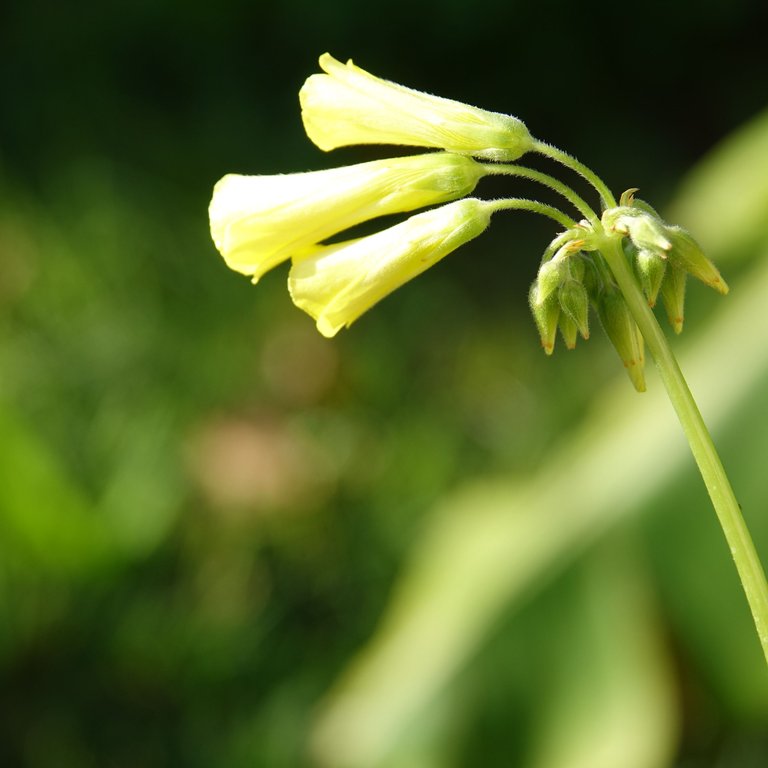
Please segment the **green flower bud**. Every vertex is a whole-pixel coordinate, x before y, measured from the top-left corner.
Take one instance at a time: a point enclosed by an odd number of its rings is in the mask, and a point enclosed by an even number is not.
[[[658,251],[662,257],[672,246],[671,241],[667,238],[664,225],[660,219],[650,213],[635,207],[620,206],[606,210],[603,214],[602,219],[603,225],[607,231],[615,233],[628,235],[632,243],[640,250],[644,249]]]
[[[687,273],[681,268],[670,262],[665,277],[661,285],[661,296],[671,326],[676,334],[680,334],[683,330],[685,293],[687,278]]]
[[[644,344],[643,339],[621,293],[615,289],[607,289],[599,297],[597,303],[598,313],[604,329],[623,362],[631,381],[638,392],[642,392],[646,390],[644,375]]]
[[[589,338],[589,323],[588,319],[589,307],[589,300],[586,288],[582,283],[575,279],[569,278],[562,283],[558,291],[558,300],[564,316],[572,322],[585,340]]]
[[[704,254],[700,246],[688,232],[679,226],[667,226],[665,229],[668,237],[672,243],[672,248],[669,253],[669,259],[671,263],[687,272],[722,294],[727,294],[729,289],[716,267]]]
[[[657,251],[642,249],[635,252],[634,263],[635,271],[643,291],[651,307],[655,306],[665,273],[667,265],[667,259],[660,257]]]
[[[556,291],[567,274],[567,269],[562,259],[554,258],[543,263],[539,269],[535,284],[537,288],[536,296],[531,300],[540,305],[546,302],[549,297]]]
[[[531,287],[529,298],[531,310],[540,335],[541,343],[547,356],[553,353],[560,313],[560,306],[556,293],[551,292],[543,302],[538,302],[539,288],[537,279]]]

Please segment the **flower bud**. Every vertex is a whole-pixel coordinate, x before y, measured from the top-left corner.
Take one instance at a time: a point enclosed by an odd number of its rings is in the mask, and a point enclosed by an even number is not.
[[[676,334],[680,334],[683,330],[685,293],[687,278],[687,273],[679,267],[671,263],[666,271],[666,275],[661,285],[661,296],[671,326]]]
[[[673,246],[667,237],[663,223],[655,216],[639,208],[622,206],[606,210],[601,218],[606,231],[628,235],[631,241],[639,250],[643,249],[657,251],[661,257]]]
[[[565,312],[561,312],[558,321],[558,326],[565,345],[568,350],[573,350],[576,346],[578,333],[578,329],[575,323]]]
[[[533,300],[538,304],[542,304],[553,294],[557,291],[566,274],[566,268],[562,259],[553,259],[545,262],[540,266],[535,284],[536,288],[536,294]]]
[[[722,294],[727,294],[729,289],[719,272],[712,262],[706,257],[698,244],[688,232],[679,226],[666,226],[666,233],[672,243],[672,248],[669,254],[669,261]]]
[[[642,392],[646,390],[644,375],[644,344],[642,336],[631,314],[621,293],[617,289],[609,288],[602,293],[597,301],[598,313],[604,329],[623,362],[631,381],[638,392]]]
[[[655,306],[665,273],[668,261],[660,256],[657,251],[636,248],[634,258],[634,268],[642,289],[651,307]]]
[[[563,313],[575,326],[585,340],[589,338],[589,322],[588,318],[589,308],[589,300],[586,289],[583,284],[575,279],[570,278],[562,283],[558,291],[558,299]]]
[[[534,281],[530,291],[529,298],[530,307],[539,332],[542,346],[546,354],[550,355],[553,353],[560,313],[560,306],[556,293],[552,292],[542,302],[538,301],[539,290],[538,281]]]

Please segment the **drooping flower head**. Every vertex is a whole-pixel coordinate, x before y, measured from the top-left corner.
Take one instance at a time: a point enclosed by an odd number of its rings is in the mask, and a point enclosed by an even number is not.
[[[630,266],[651,308],[660,295],[675,332],[681,332],[687,274],[726,294],[728,286],[688,231],[666,223],[650,205],[634,197],[635,187],[628,190],[617,200],[604,182],[586,166],[558,148],[535,139],[519,119],[425,93],[376,77],[348,61],[345,65],[326,53],[319,58],[323,73],[310,75],[299,92],[303,122],[309,138],[323,150],[362,144],[416,146],[443,151],[370,162],[332,170],[271,176],[225,176],[215,187],[209,210],[212,238],[230,268],[252,276],[254,281],[281,261],[293,260],[288,286],[294,303],[315,318],[319,332],[330,337],[395,289],[486,229],[493,210],[526,210],[545,215],[564,228],[547,247],[529,299],[545,352],[552,354],[558,330],[571,350],[579,337],[589,338],[589,312],[594,308],[637,389],[645,388],[643,339],[635,317],[643,311],[628,305],[623,292],[634,288],[624,272]],[[519,196],[486,201],[465,198],[485,174],[517,176],[544,185],[561,195],[582,217],[577,220],[554,206]],[[529,152],[541,154],[580,174],[600,197],[601,215],[567,184],[548,174],[510,162]],[[328,239],[358,224],[387,214],[408,212],[453,201],[370,236],[328,244]]]
[[[421,92],[374,76],[354,65],[351,60],[344,65],[325,52],[318,61],[326,74],[316,74],[308,78],[299,94],[306,133],[317,146],[326,151],[343,146],[362,144],[390,144],[439,148],[491,160],[513,161],[532,148],[533,140],[523,122],[512,116],[484,110],[455,101]]]
[[[482,166],[465,156],[439,152],[428,154],[374,161],[330,170],[279,175],[251,176],[228,174],[216,184],[209,209],[210,226],[214,243],[231,269],[253,276],[254,283],[267,271],[296,253],[364,221],[388,214],[408,211],[456,199],[472,192],[484,172]]]

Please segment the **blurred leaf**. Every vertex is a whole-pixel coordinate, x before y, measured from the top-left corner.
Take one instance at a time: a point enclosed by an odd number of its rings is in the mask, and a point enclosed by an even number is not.
[[[652,605],[647,584],[634,552],[614,535],[600,546],[596,555],[585,563],[581,598],[555,628],[560,637],[559,675],[547,686],[549,707],[538,733],[537,745],[530,765],[536,768],[661,768],[670,765],[677,738],[677,718],[672,678],[661,638],[660,625]]]
[[[765,111],[719,144],[687,177],[675,202],[668,213],[670,221],[681,224],[690,230],[709,252],[719,260],[752,255],[750,251],[764,242],[768,230],[768,111]]]
[[[118,546],[126,557],[144,557],[165,538],[177,517],[182,493],[179,471],[176,465],[176,447],[167,414],[159,413],[144,413],[120,432],[121,438],[111,474],[106,480],[104,492],[99,504],[99,508]]]
[[[48,570],[63,574],[85,574],[108,563],[112,554],[110,534],[93,507],[69,478],[57,459],[37,437],[5,407],[0,406],[0,527],[3,531],[0,547],[5,559],[20,560],[23,568]]]

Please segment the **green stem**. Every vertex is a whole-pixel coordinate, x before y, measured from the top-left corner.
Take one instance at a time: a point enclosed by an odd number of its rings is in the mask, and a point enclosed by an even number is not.
[[[524,210],[543,215],[557,222],[567,229],[570,229],[576,226],[576,222],[571,218],[555,207],[532,200],[521,198],[501,198],[503,199],[485,201],[486,206],[493,212],[501,210]]]
[[[599,194],[604,208],[608,208],[615,207],[617,203],[613,195],[605,183],[588,167],[569,154],[553,146],[541,141],[534,141],[533,151],[548,157],[575,171],[590,183]]]
[[[765,657],[768,663],[768,587],[763,569],[730,483],[704,422],[667,340],[648,305],[623,253],[619,239],[606,236],[601,244],[600,250],[607,262],[654,359],[673,406],[680,421],[718,517],[733,558],[746,595]]]
[[[584,218],[595,224],[600,220],[592,208],[572,189],[568,185],[549,175],[538,171],[514,164],[483,164],[484,169],[488,175],[509,175],[528,179],[543,184],[561,195],[573,205]]]

